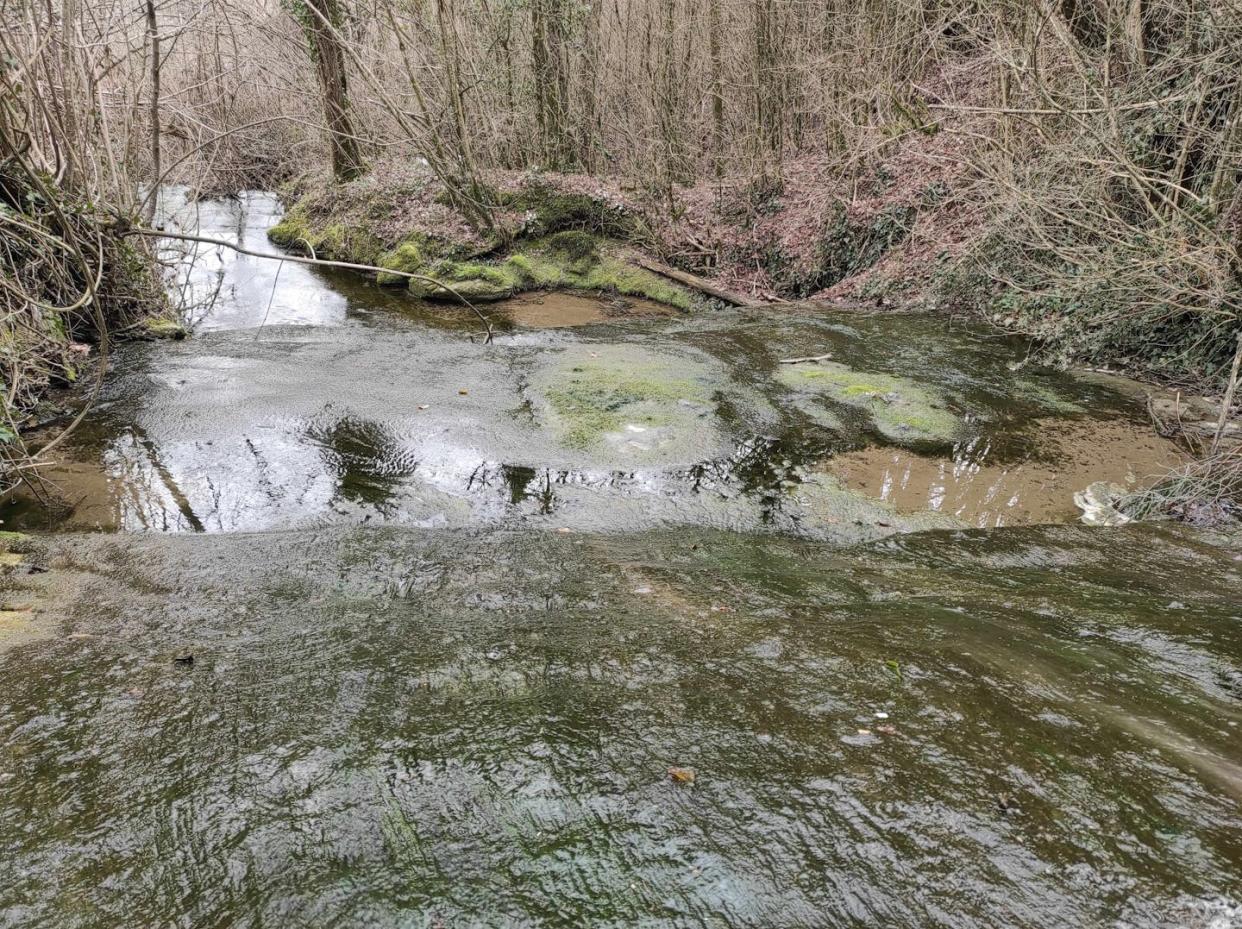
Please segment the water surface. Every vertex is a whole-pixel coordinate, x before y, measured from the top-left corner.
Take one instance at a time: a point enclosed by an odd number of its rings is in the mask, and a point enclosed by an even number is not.
[[[56,530],[10,546],[0,592],[0,927],[273,926],[1067,927],[1232,927],[1242,923],[1242,539],[1156,524],[1107,531],[1076,525],[1064,497],[1086,478],[1140,479],[1163,453],[1131,399],[1024,363],[1021,346],[935,319],[711,311],[676,316],[575,299],[560,311],[495,307],[501,338],[484,347],[463,312],[413,302],[357,280],[198,250],[185,286],[217,296],[190,341],[126,346],[98,409],[59,470],[64,505],[49,513],[24,500],[4,504],[8,523]],[[275,203],[259,195],[197,207],[205,229],[261,247]],[[782,361],[826,353],[905,397],[850,384],[830,397]],[[952,435],[904,441],[894,424],[913,394],[936,398],[922,429],[952,420]]]

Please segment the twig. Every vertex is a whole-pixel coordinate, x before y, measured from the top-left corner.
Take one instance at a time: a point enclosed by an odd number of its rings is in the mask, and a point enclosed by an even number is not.
[[[487,333],[485,344],[491,344],[494,339],[494,331],[487,317],[473,304],[451,286],[432,277],[370,265],[336,261],[286,254],[278,254],[255,251],[222,239],[182,233],[133,227],[125,230],[123,234],[195,242],[223,247],[248,256],[315,266],[386,274],[427,283],[450,293],[470,309],[482,323]]]
[[[263,330],[267,323],[277,290],[280,275],[284,265],[282,260],[277,267],[264,316],[258,329],[255,334],[255,341],[259,340]]]
[[[1237,336],[1238,346],[1233,360],[1230,379],[1223,401],[1212,446],[1212,454],[1217,452],[1229,418],[1242,367],[1242,331]]]
[[[833,358],[832,353],[822,354],[823,355],[792,358],[779,360],[779,364],[795,364],[821,362]]]

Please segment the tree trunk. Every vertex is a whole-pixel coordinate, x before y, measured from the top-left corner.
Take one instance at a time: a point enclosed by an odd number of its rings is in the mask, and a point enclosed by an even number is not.
[[[568,77],[563,59],[564,18],[567,14],[559,0],[531,0],[532,50],[536,104],[536,113],[543,159],[548,168],[564,168],[567,161],[565,126],[565,111]]]
[[[154,0],[146,0],[146,16],[151,58],[150,63],[151,88],[150,109],[152,173],[152,185],[161,184],[162,168],[160,106],[161,86],[161,57],[156,10]],[[155,218],[158,199],[158,191],[153,190],[148,193],[145,203],[143,220],[149,226]]]
[[[1060,7],[1062,15],[1077,41],[1087,48],[1100,48],[1105,44],[1108,33],[1108,15],[1102,4],[1102,0],[1061,0]]]
[[[779,72],[779,50],[777,16],[774,0],[757,0],[755,7],[754,33],[755,49],[755,105],[757,153],[762,164],[764,176],[768,175],[770,165],[779,173],[784,132],[784,103],[782,89],[783,78]]]
[[[709,0],[709,51],[711,63],[711,81],[713,132],[713,160],[714,174],[718,182],[723,178],[725,170],[724,157],[724,104],[722,84],[722,69],[720,0]]]
[[[360,176],[365,170],[358,139],[353,126],[349,108],[347,77],[339,30],[341,21],[339,0],[304,0],[306,14],[304,23],[322,94],[331,150],[333,174],[338,182],[352,180]]]
[[[1137,72],[1145,70],[1147,63],[1147,52],[1145,38],[1144,13],[1143,0],[1127,0],[1127,6],[1124,24],[1124,31],[1126,39],[1126,53],[1129,66]]]

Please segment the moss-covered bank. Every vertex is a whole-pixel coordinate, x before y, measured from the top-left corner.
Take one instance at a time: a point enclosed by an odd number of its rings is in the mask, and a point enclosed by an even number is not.
[[[416,191],[368,179],[334,187],[315,185],[291,192],[293,202],[283,220],[269,231],[271,242],[291,251],[387,269],[376,276],[381,285],[406,287],[417,299],[495,301],[526,291],[558,288],[639,297],[684,310],[693,305],[690,291],[624,260],[618,246],[634,237],[641,223],[620,206],[584,193],[559,191],[541,183],[494,192],[502,234],[485,240],[463,225],[429,182]],[[395,218],[383,198],[405,194],[414,198],[415,205]]]

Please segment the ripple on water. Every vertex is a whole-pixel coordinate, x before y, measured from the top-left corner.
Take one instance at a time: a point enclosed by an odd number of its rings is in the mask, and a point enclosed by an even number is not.
[[[1028,570],[1015,586],[1011,562],[973,558],[974,538],[844,551],[786,539],[681,532],[624,536],[503,535],[331,529],[269,535],[51,538],[46,557],[83,586],[54,605],[71,629],[94,638],[55,641],[2,658],[0,840],[10,866],[0,876],[0,925],[102,927],[187,921],[249,926],[292,917],[311,924],[596,924],[993,926],[1162,925],[1240,892],[1239,798],[1205,762],[1232,765],[1234,705],[1209,689],[1201,668],[1237,665],[1238,635],[1222,583],[1232,561],[1125,532],[1132,559],[1100,563],[1096,534],[1084,529],[1010,531],[1009,548],[1084,548],[1083,564]],[[1179,612],[1137,580],[1192,575]],[[669,766],[694,767],[693,786],[671,781]],[[190,651],[192,668],[171,660]]]

